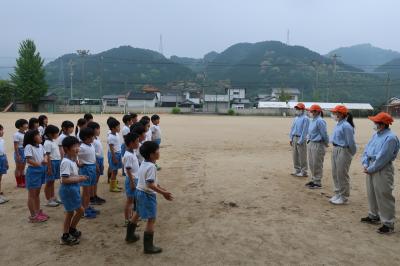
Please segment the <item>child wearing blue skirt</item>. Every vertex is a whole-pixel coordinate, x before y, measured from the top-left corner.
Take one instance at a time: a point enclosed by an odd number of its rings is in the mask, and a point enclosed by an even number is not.
[[[128,133],[124,138],[125,144],[127,148],[122,160],[126,174],[125,185],[126,196],[127,198],[125,206],[125,224],[129,227],[129,220],[133,214],[135,198],[136,190],[136,185],[138,180],[137,176],[139,168],[139,163],[135,151],[139,146],[139,135],[135,133]],[[129,237],[125,238],[130,243]]]
[[[60,240],[60,244],[65,245],[77,245],[81,236],[81,232],[77,230],[77,226],[83,214],[83,209],[81,205],[80,187],[79,184],[88,180],[87,176],[80,176],[78,173],[77,158],[79,150],[79,141],[76,137],[68,136],[63,139],[62,143],[65,156],[61,162],[60,168],[61,180],[61,185],[59,191],[60,196],[64,206],[65,212],[65,217],[63,227],[63,234]]]
[[[53,125],[48,125],[45,130],[43,137],[46,139],[44,143],[44,149],[49,159],[47,163],[45,181],[46,182],[44,190],[47,201],[47,206],[51,207],[55,207],[59,206],[59,202],[55,196],[54,185],[55,180],[60,180],[60,170],[61,156],[57,140],[59,132],[59,128]]]
[[[25,158],[23,145],[25,133],[27,131],[28,127],[28,121],[24,119],[18,119],[15,123],[15,127],[19,130],[13,135],[14,149],[14,158],[16,166],[15,171],[15,177],[17,185],[17,187],[22,188],[26,187],[25,186],[25,172],[26,160]]]
[[[121,192],[122,190],[117,184],[117,178],[118,170],[122,168],[121,147],[120,138],[118,132],[120,132],[120,122],[113,118],[108,121],[109,128],[111,132],[108,135],[107,139],[107,143],[109,147],[108,156],[108,160],[110,171],[111,171],[110,192]]]
[[[147,220],[146,227],[144,233],[144,253],[149,254],[153,254],[162,252],[162,249],[153,245],[154,230],[154,226],[157,214],[157,199],[156,194],[158,193],[162,195],[169,201],[173,201],[173,195],[164,188],[159,185],[157,177],[157,171],[155,163],[160,158],[159,147],[157,143],[150,141],[146,141],[140,148],[140,152],[145,160],[139,167],[138,178],[138,183],[136,189],[137,213],[133,215],[131,222],[136,225],[140,216],[143,219]],[[131,238],[135,237],[134,226],[131,231],[128,232]]]
[[[49,216],[43,212],[40,208],[40,193],[42,185],[45,181],[45,164],[47,164],[47,157],[44,149],[41,143],[42,139],[38,130],[30,130],[25,134],[24,141],[24,151],[26,159],[28,166],[26,173],[26,187],[28,191],[28,206],[30,213],[29,221],[33,223],[44,222],[48,220]]]
[[[8,202],[8,199],[4,197],[1,187],[2,176],[7,173],[7,171],[9,167],[7,157],[5,151],[5,145],[3,137],[4,133],[4,129],[2,125],[0,125],[0,204],[4,204],[4,203]]]
[[[88,179],[80,184],[82,188],[82,205],[84,208],[84,217],[90,219],[95,218],[99,211],[90,206],[90,198],[95,187],[97,178],[97,165],[95,148],[93,144],[94,138],[94,129],[86,127],[80,130],[80,138],[81,142],[80,149],[78,154],[79,170],[79,174],[88,177]]]

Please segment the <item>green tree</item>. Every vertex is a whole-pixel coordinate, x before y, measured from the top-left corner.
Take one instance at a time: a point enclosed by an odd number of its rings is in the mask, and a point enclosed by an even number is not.
[[[39,102],[40,98],[46,94],[48,86],[45,78],[44,61],[41,57],[39,52],[36,51],[36,47],[35,43],[31,40],[28,39],[23,41],[20,45],[19,52],[19,57],[16,61],[15,73],[10,75],[11,79],[15,86],[17,91],[17,95],[23,102],[32,106],[35,110]]]
[[[14,88],[10,81],[6,80],[0,80],[0,107],[4,107],[8,105],[12,100],[14,95]]]
[[[286,93],[287,92],[283,89],[281,89],[280,94],[278,98],[279,98],[279,101],[284,102],[288,102],[291,98],[290,94]]]

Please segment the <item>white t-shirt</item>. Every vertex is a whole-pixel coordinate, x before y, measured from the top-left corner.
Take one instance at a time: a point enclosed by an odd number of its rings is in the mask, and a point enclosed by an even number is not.
[[[41,126],[39,126],[38,130],[41,136],[43,136],[45,131],[45,127]]]
[[[145,135],[146,135],[145,141],[151,141],[152,139],[152,132],[150,128],[149,129],[146,133]]]
[[[44,160],[45,151],[42,145],[40,144],[37,146],[33,146],[29,144],[26,147],[25,145],[24,154],[25,152],[25,157],[31,157],[33,161],[38,163],[42,163]]]
[[[144,157],[140,154],[140,148],[142,144],[143,143],[139,143],[139,146],[137,150],[135,150],[135,153],[137,157],[139,164],[139,165],[144,161]]]
[[[125,154],[124,154],[122,162],[123,162],[125,173],[130,172],[136,179],[137,177],[137,176],[139,168],[139,164],[135,151],[131,152],[131,151],[126,150]]]
[[[80,141],[78,142],[82,142],[79,136],[80,132],[80,129],[78,129],[78,131],[76,135],[74,136]]]
[[[62,141],[68,136],[70,135],[66,135],[63,133],[61,133],[58,138],[57,140],[58,146],[62,146]]]
[[[80,163],[85,164],[96,164],[96,154],[94,145],[90,144],[81,143],[80,148],[78,155],[78,159]]]
[[[124,125],[121,131],[122,136],[124,136],[128,134],[129,132],[130,134],[130,128],[126,125]]]
[[[107,138],[107,143],[108,145],[112,144],[113,146],[114,152],[121,152],[121,145],[119,135],[117,132],[114,136],[114,134],[109,134]]]
[[[138,180],[137,189],[145,192],[151,194],[156,194],[156,192],[149,188],[147,184],[147,182],[152,182],[156,185],[158,184],[157,173],[157,169],[154,163],[146,161],[145,161],[140,165],[138,173]]]
[[[94,140],[93,145],[95,148],[96,157],[98,158],[102,158],[104,157],[103,152],[103,147],[101,141],[97,136]]]
[[[23,147],[23,142],[25,134],[20,132],[21,131],[17,131],[13,136],[13,139],[14,143],[18,143],[18,147],[21,148]]]
[[[152,139],[153,141],[159,139],[161,139],[161,130],[159,125],[152,125],[150,129],[150,130],[152,133]]]
[[[44,149],[46,153],[50,155],[50,160],[59,160],[61,159],[60,150],[58,144],[59,143],[55,140],[46,140],[44,143]]]
[[[6,155],[5,154],[5,143],[3,138],[0,138],[0,156]]]
[[[78,176],[78,167],[75,161],[73,161],[70,159],[66,157],[64,157],[60,165],[60,173],[61,177],[63,177]]]

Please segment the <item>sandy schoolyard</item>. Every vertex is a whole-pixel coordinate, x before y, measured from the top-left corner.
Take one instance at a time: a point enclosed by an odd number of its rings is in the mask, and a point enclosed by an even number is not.
[[[58,245],[63,219],[63,207],[53,208],[42,206],[51,217],[45,224],[31,224],[27,222],[26,189],[16,189],[13,173],[12,135],[15,131],[14,122],[19,117],[29,118],[39,114],[0,113],[0,122],[5,128],[5,138],[10,167],[9,173],[3,179],[3,190],[10,202],[0,206],[0,265],[290,265],[400,265],[400,232],[386,237],[375,233],[376,226],[361,224],[359,220],[368,213],[365,180],[360,163],[360,155],[372,132],[372,124],[366,119],[356,120],[356,140],[360,148],[351,166],[351,190],[350,203],[345,206],[333,206],[327,201],[332,194],[332,186],[330,161],[331,149],[329,147],[325,160],[323,189],[311,191],[303,186],[308,179],[289,176],[292,170],[291,155],[287,137],[292,118],[161,115],[161,126],[163,133],[159,177],[160,183],[174,193],[175,201],[168,202],[159,196],[159,215],[156,227],[155,243],[163,248],[164,252],[158,255],[144,255],[142,241],[128,246],[124,240],[125,230],[123,213],[125,193],[109,193],[106,178],[102,178],[99,185],[99,195],[107,200],[106,204],[99,207],[101,214],[94,220],[81,220],[79,227],[83,234],[81,242],[78,246],[71,247]],[[49,114],[49,124],[61,125],[62,120],[69,119],[75,123],[80,116],[63,114],[55,115]],[[103,143],[105,147],[105,123],[107,116],[95,115],[95,120],[101,123]],[[327,117],[329,132],[333,132],[333,120]],[[400,134],[400,121],[394,123],[394,130]],[[142,238],[144,225],[142,221],[139,231]],[[400,163],[396,161],[396,178]],[[399,190],[396,186],[395,195],[399,198]],[[395,178],[397,187],[400,181]]]

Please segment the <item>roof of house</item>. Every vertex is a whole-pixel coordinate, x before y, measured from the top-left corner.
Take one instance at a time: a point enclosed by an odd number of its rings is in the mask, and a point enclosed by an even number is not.
[[[250,100],[249,99],[235,98],[237,99],[233,99],[232,102],[232,103],[237,104],[246,104],[250,103]]]
[[[300,92],[299,89],[295,88],[273,88],[272,91],[272,93],[276,94],[280,94],[283,90],[285,92],[283,93],[294,94],[298,94],[299,96]]]
[[[158,97],[157,96],[155,93],[152,93],[130,92],[127,98],[129,100],[153,100]]]
[[[103,95],[102,99],[113,99],[124,98],[127,96],[123,95]]]

